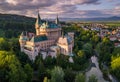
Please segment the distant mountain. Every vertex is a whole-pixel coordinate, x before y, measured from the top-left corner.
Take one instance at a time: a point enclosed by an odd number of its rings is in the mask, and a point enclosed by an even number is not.
[[[106,17],[94,18],[62,18],[59,20],[66,21],[120,21],[120,17],[114,16],[112,17],[108,17],[104,18]]]
[[[22,15],[8,14],[0,14],[0,21],[7,21],[11,22],[9,21],[18,22],[23,22],[32,23],[30,22],[34,23],[36,19],[32,17],[22,16]],[[60,18],[60,21],[120,21],[120,17],[116,16],[112,16],[114,17],[108,17],[104,18],[106,17],[94,18]],[[55,20],[51,19],[49,20],[53,21]]]

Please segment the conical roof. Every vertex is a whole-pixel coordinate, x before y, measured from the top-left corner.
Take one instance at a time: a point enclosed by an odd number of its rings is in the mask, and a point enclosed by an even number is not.
[[[56,24],[59,24],[59,19],[57,14],[57,17],[55,21]]]
[[[41,18],[38,12],[38,16],[36,20],[36,24],[41,24]]]

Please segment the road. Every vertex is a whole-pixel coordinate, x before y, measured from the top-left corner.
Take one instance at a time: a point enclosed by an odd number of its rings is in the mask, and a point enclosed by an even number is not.
[[[98,80],[98,82],[107,82],[109,81],[105,81],[102,74],[101,69],[100,71],[98,60],[96,56],[93,56],[91,57],[92,65],[91,69],[87,72],[86,73],[86,78],[88,82],[89,76],[91,76],[92,74],[95,75]]]

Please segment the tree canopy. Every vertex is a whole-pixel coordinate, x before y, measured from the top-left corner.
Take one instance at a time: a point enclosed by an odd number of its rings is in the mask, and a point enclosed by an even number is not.
[[[65,76],[63,69],[60,67],[54,67],[54,68],[51,72],[51,82],[64,82],[64,74]]]

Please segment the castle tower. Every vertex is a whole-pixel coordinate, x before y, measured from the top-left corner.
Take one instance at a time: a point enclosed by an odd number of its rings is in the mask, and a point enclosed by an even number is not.
[[[39,32],[40,29],[39,29],[42,22],[38,11],[38,16],[36,20],[35,26],[36,30],[36,35],[39,35],[40,30]]]
[[[24,46],[27,40],[27,36],[25,36],[23,32],[22,32],[20,36],[19,41],[21,49],[21,52],[25,51],[24,50]]]
[[[56,24],[59,24],[59,19],[57,14],[57,17],[55,21]]]
[[[34,61],[39,52],[38,53],[38,49],[35,45],[35,36],[33,36],[31,40],[33,42],[32,47],[32,54],[30,58],[30,59]]]

